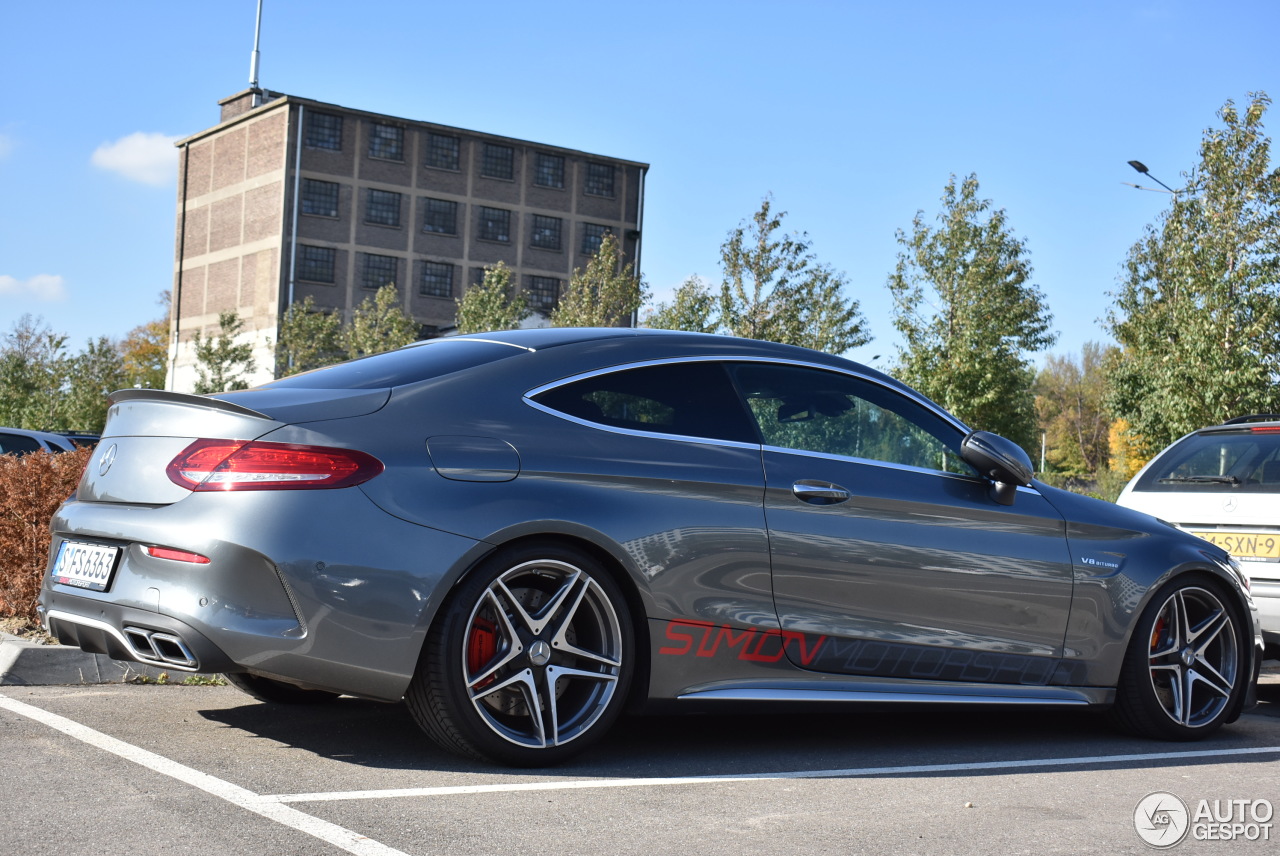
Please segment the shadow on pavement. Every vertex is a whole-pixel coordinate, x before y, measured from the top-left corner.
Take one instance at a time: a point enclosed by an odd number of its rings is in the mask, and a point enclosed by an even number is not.
[[[419,730],[405,707],[347,698],[320,705],[279,705],[246,700],[241,706],[200,711],[208,720],[325,757],[367,768],[471,772],[550,773],[561,776],[658,777],[742,774],[1078,757],[1240,748],[1259,744],[1248,723],[1256,716],[1280,717],[1280,683],[1262,688],[1267,696],[1248,718],[1203,742],[1192,744],[1166,743],[1128,737],[1113,730],[1103,714],[1083,710],[939,708],[886,711],[855,710],[756,714],[701,714],[678,716],[623,717],[600,743],[565,764],[546,770],[517,771],[453,756],[440,750]]]

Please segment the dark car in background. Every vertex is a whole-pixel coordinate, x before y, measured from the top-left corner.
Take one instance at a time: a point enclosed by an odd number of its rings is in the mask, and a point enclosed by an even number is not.
[[[341,693],[408,705],[418,724],[441,745],[462,754],[526,766],[558,761],[600,737],[622,710],[711,710],[747,705],[859,703],[1111,707],[1120,726],[1157,738],[1194,740],[1233,720],[1252,702],[1261,643],[1246,580],[1226,551],[1146,515],[1035,483],[1026,453],[1005,439],[969,428],[903,384],[857,363],[800,348],[719,336],[625,329],[540,329],[441,339],[210,398],[138,389],[114,393],[106,429],[75,496],[58,511],[40,609],[52,634],[88,650],[190,672],[220,672],[253,696],[275,702],[323,701]]]
[[[72,440],[63,434],[6,427],[0,427],[0,454],[15,454],[22,455],[37,451],[60,452],[73,450],[75,446]]]

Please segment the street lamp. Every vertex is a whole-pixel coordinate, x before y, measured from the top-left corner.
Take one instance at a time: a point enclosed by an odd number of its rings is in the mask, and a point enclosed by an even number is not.
[[[1171,188],[1163,182],[1150,173],[1148,168],[1142,162],[1135,160],[1129,160],[1128,164],[1136,171],[1161,185],[1164,191],[1161,191],[1154,188],[1149,188],[1126,182],[1123,183],[1138,189],[1149,190],[1155,192],[1167,192],[1173,194],[1180,192]]]

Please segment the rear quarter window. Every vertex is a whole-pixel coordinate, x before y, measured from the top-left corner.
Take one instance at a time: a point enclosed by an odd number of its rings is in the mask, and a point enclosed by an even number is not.
[[[758,442],[755,430],[722,365],[713,361],[654,365],[609,372],[566,383],[534,394],[532,400],[549,409],[596,425],[632,431],[716,439],[754,444]]]

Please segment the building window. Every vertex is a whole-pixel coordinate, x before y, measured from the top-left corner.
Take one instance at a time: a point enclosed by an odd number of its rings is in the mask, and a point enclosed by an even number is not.
[[[587,167],[587,172],[584,192],[589,195],[608,197],[614,197],[614,182],[615,168],[611,165],[588,162]]]
[[[299,249],[297,278],[303,281],[325,283],[335,283],[335,268],[336,252],[335,248],[301,245]]]
[[[303,179],[302,184],[302,214],[330,217],[338,217],[339,183],[308,179]]]
[[[305,143],[307,147],[334,150],[341,150],[342,133],[342,116],[318,112],[309,112],[307,118],[307,124],[305,138]]]
[[[612,233],[612,229],[608,226],[586,223],[583,227],[583,237],[581,251],[583,255],[593,255],[597,253],[602,243],[604,236]]]
[[[470,270],[470,286],[477,286],[483,284],[486,270],[482,267],[472,267]]]
[[[480,207],[480,222],[479,239],[510,243],[510,211],[485,207]]]
[[[564,188],[565,164],[565,157],[542,153],[538,153],[536,157],[535,172],[535,184],[539,186],[557,188]]]
[[[547,311],[555,308],[558,301],[560,286],[560,280],[552,277],[536,276],[529,276],[527,283],[527,288],[531,309]]]
[[[372,254],[364,254],[364,260],[361,278],[361,284],[363,288],[376,290],[388,285],[394,285],[398,278],[398,258],[394,257]]]
[[[373,224],[400,227],[401,194],[393,192],[374,189],[369,189],[367,197],[365,222]]]
[[[457,221],[458,203],[453,201],[428,198],[424,199],[424,231],[441,234],[452,235],[457,235]]]
[[[514,150],[510,147],[484,143],[481,176],[509,180],[513,178]]]
[[[404,149],[404,129],[399,126],[375,123],[371,123],[370,128],[369,149],[368,153],[370,157],[389,160],[402,161]]]
[[[533,215],[532,246],[545,249],[561,250],[562,219],[537,215]]]
[[[460,142],[457,137],[433,133],[429,133],[426,160],[426,166],[455,171],[459,170],[460,154]]]
[[[454,266],[446,263],[424,261],[422,265],[422,272],[420,286],[420,294],[427,296],[449,298],[453,296],[453,288]]]

